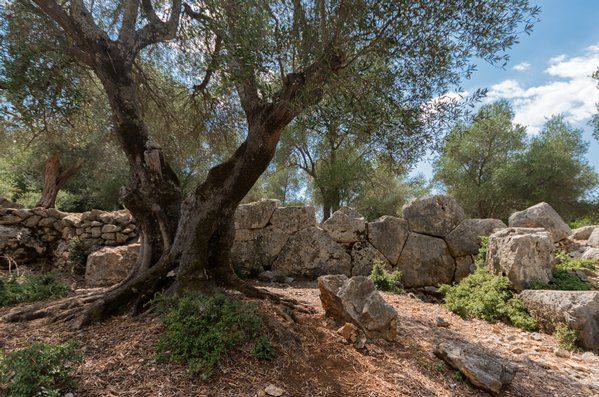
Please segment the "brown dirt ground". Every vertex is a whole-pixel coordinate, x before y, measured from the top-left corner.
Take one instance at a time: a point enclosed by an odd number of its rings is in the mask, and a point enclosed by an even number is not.
[[[260,284],[270,290],[298,300],[317,309],[315,314],[296,314],[299,323],[289,322],[289,317],[281,314],[281,309],[266,302],[257,302],[260,311],[268,321],[268,327],[280,354],[271,362],[256,361],[247,351],[238,351],[222,360],[215,375],[208,382],[189,377],[182,365],[156,363],[154,347],[161,333],[161,321],[151,314],[139,317],[120,316],[78,331],[72,331],[61,325],[45,325],[41,321],[15,324],[0,323],[0,348],[9,350],[25,347],[35,341],[58,342],[72,339],[79,340],[84,359],[74,370],[80,388],[74,392],[75,396],[265,396],[264,388],[272,383],[285,391],[284,396],[484,396],[488,394],[459,379],[454,371],[448,368],[431,354],[434,344],[442,341],[459,340],[480,346],[516,365],[519,369],[506,396],[585,396],[599,395],[599,357],[591,353],[571,353],[561,350],[552,336],[536,333],[528,333],[503,324],[491,324],[477,320],[464,320],[436,304],[426,303],[407,295],[384,295],[399,313],[399,337],[397,342],[370,342],[365,351],[358,351],[336,334],[337,326],[325,319],[315,283],[305,282],[288,286]],[[435,316],[441,316],[452,325],[447,328],[435,327]],[[0,315],[7,311],[0,308]]]

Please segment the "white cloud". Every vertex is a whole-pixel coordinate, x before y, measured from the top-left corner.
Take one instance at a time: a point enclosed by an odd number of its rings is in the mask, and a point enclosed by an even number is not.
[[[567,120],[575,124],[582,123],[589,119],[596,111],[595,105],[599,100],[599,91],[596,87],[596,83],[590,75],[599,67],[599,45],[587,47],[584,55],[576,57],[569,57],[562,54],[549,60],[549,65],[544,72],[549,76],[551,80],[543,84],[526,88],[516,80],[512,79],[504,81],[491,87],[487,96],[488,100],[507,99],[512,102],[515,112],[515,122],[528,126],[531,133],[537,133],[548,118],[559,113],[564,114]]]
[[[529,69],[531,65],[530,63],[525,61],[526,62],[522,62],[514,66],[513,67],[514,70],[522,72],[527,70]]]

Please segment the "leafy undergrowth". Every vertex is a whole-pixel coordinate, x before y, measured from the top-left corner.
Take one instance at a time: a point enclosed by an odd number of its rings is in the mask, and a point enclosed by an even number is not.
[[[578,343],[580,336],[579,331],[570,328],[564,324],[559,324],[555,329],[554,336],[558,342],[559,346],[566,350],[573,351],[579,351],[580,349]]]
[[[378,290],[392,293],[399,294],[404,292],[401,283],[402,273],[398,270],[392,272],[388,272],[385,268],[383,262],[379,260],[373,260],[373,267],[371,273],[369,277],[373,282]]]
[[[256,312],[255,305],[239,301],[223,295],[218,295],[209,297],[195,292],[182,297],[176,300],[158,299],[157,305],[162,315],[162,321],[166,329],[157,344],[158,361],[170,361],[186,365],[190,374],[199,375],[204,379],[211,376],[220,358],[235,349],[241,349],[253,344],[248,350],[256,359],[271,360],[276,356],[276,351],[265,334],[263,320]]]
[[[444,285],[439,289],[445,296],[445,306],[453,312],[463,317],[476,317],[490,322],[501,321],[526,330],[532,331],[537,329],[536,321],[530,316],[521,300],[513,295],[509,287],[509,280],[505,277],[491,275],[486,269],[479,267],[471,274],[454,286]]]
[[[581,269],[596,270],[596,266],[594,261],[588,259],[572,258],[567,254],[559,251],[556,255],[558,262],[553,273],[553,279],[547,283],[540,282],[536,281],[531,283],[531,289],[563,290],[572,291],[578,291],[591,290],[597,287],[596,285],[587,281],[584,281],[574,272]]]
[[[70,288],[67,285],[60,282],[51,274],[45,274],[43,275],[31,275],[18,277],[0,278],[0,307],[11,305],[24,302],[30,302],[65,296]]]
[[[56,345],[44,343],[37,343],[23,349],[18,350],[6,355],[0,352],[0,395],[8,397],[28,397],[33,396],[56,397],[61,396],[66,392],[71,391],[77,387],[71,376],[72,364],[82,359],[81,355],[77,353],[73,341],[62,344]]]

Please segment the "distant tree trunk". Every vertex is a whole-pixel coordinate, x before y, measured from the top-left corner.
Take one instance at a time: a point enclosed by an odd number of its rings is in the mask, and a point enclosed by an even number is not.
[[[323,217],[322,221],[324,221],[330,218],[331,214],[331,207],[328,201],[324,199],[323,204]]]
[[[73,165],[64,170],[62,169],[60,157],[56,152],[55,154],[50,155],[46,161],[44,176],[44,181],[42,195],[37,204],[38,207],[49,208],[54,208],[58,193],[68,180],[74,176],[82,168],[82,162]]]

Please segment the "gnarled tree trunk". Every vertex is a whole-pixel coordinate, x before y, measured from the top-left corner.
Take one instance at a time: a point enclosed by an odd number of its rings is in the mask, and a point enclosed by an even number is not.
[[[60,190],[72,176],[73,178],[81,168],[84,163],[80,162],[63,170],[61,163],[60,157],[56,152],[55,154],[50,155],[46,161],[44,175],[44,181],[42,195],[36,206],[46,208],[54,208],[55,206],[57,196]]]

